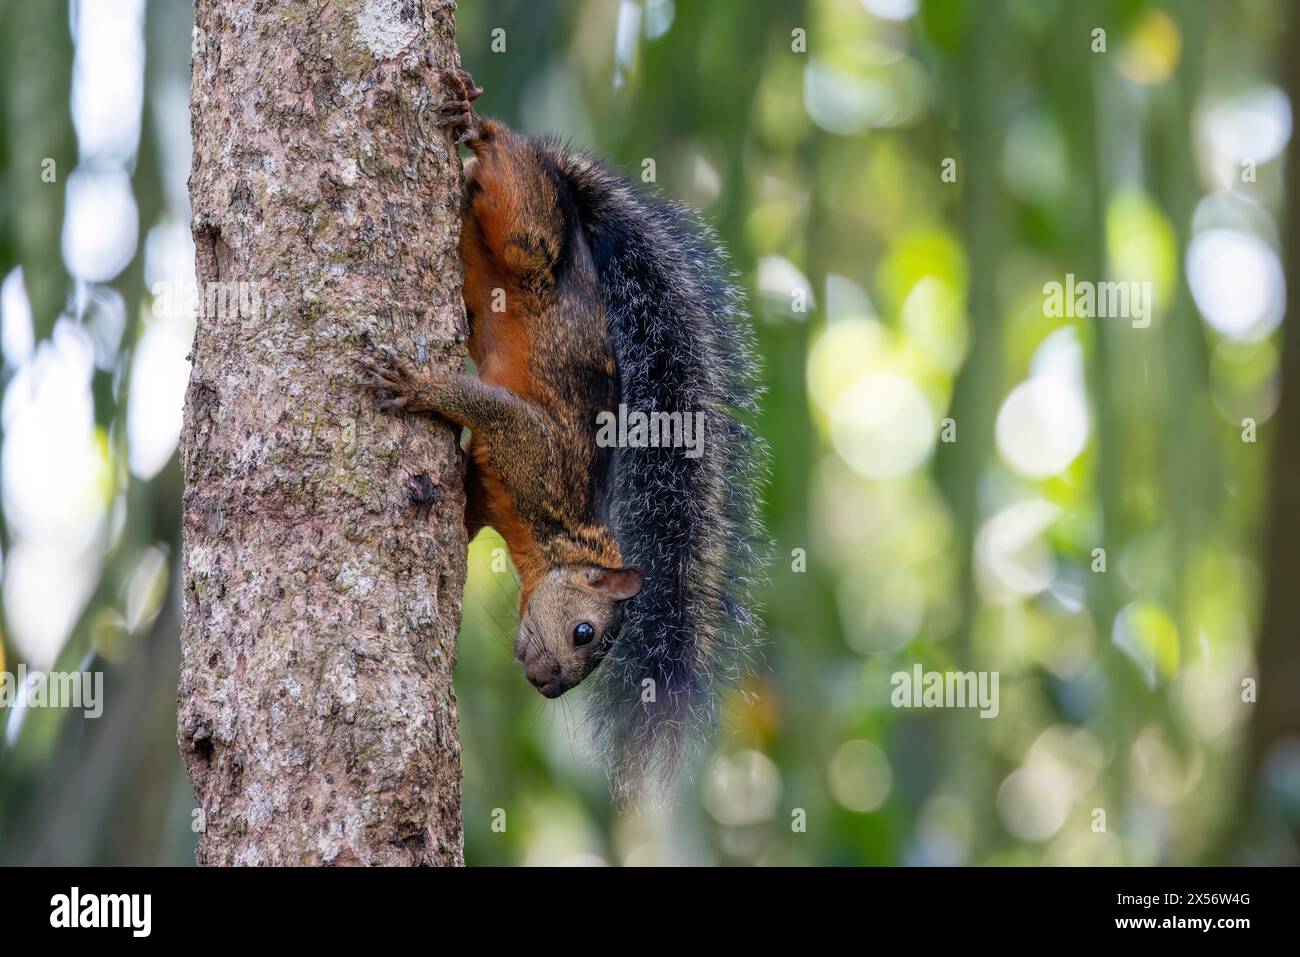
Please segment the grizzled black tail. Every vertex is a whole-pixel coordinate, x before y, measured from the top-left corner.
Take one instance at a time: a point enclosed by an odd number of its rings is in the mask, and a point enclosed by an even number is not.
[[[719,687],[737,682],[747,671],[759,635],[749,596],[765,558],[757,498],[767,450],[742,419],[755,411],[758,395],[752,336],[741,290],[731,281],[726,258],[713,231],[690,209],[638,190],[594,159],[548,141],[543,149],[570,190],[600,277],[609,339],[618,365],[622,400],[630,412],[703,413],[703,453],[693,458],[674,447],[627,447],[618,449],[613,464],[608,521],[626,564],[642,569],[647,580],[640,594],[626,603],[621,631],[593,681],[586,726],[618,793],[624,798],[670,783],[686,755],[713,728]]]

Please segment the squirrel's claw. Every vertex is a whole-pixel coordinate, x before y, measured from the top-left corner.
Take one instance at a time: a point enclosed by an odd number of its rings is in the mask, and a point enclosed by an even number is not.
[[[446,99],[436,108],[437,124],[440,128],[447,128],[453,130],[453,140],[455,144],[474,142],[478,137],[472,103],[483,92],[481,87],[477,87],[468,73],[461,68],[441,71],[439,75]]]
[[[354,362],[362,372],[361,384],[372,391],[391,394],[381,397],[377,402],[377,408],[382,411],[401,411],[410,401],[407,388],[409,381],[409,375],[401,358],[390,347],[380,347],[377,356],[358,357]]]
[[[380,346],[370,355],[357,357],[354,362],[362,372],[361,382],[364,387],[377,393],[376,406],[381,412],[427,412],[436,408],[433,397],[441,377],[429,368],[415,365],[390,347]]]
[[[469,100],[463,100],[458,102],[446,104],[437,109],[437,125],[441,128],[450,128],[455,132],[454,141],[457,145],[472,142],[478,138],[478,132],[473,122]]]
[[[356,364],[364,374],[361,382],[368,387],[374,389],[392,390],[400,387],[400,381],[399,374],[390,367],[372,360],[358,359]]]
[[[477,99],[483,93],[483,88],[476,85],[468,71],[459,67],[441,71],[440,77],[444,84],[452,86],[459,98],[471,102]]]

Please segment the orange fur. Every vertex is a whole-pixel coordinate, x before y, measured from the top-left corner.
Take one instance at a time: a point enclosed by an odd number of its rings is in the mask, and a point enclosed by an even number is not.
[[[522,219],[521,205],[525,202],[516,185],[520,177],[510,174],[513,157],[509,150],[493,148],[498,135],[510,135],[491,121],[484,121],[480,138],[473,144],[478,161],[468,179],[482,188],[470,190],[462,228],[459,248],[464,274],[464,300],[473,318],[468,346],[482,380],[534,402],[539,399],[530,370],[531,338],[525,315],[530,295],[521,288],[507,244],[510,228]],[[483,511],[470,521],[470,532],[489,524],[504,538],[521,577],[521,611],[547,568],[530,528],[512,502],[503,482],[491,467],[485,447],[474,445],[471,449],[479,465],[478,476],[482,490],[481,501],[473,503]],[[495,311],[492,306],[499,305],[504,292],[505,311]]]

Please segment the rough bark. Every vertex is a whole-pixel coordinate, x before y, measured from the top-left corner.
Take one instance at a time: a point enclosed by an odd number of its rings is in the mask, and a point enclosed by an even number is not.
[[[460,165],[445,133],[435,127],[436,70],[456,64],[453,0],[336,0],[323,4],[259,0],[196,0],[192,100],[193,165],[190,186],[200,296],[221,283],[257,283],[253,308],[199,316],[184,423],[184,614],[178,738],[202,813],[197,858],[201,864],[462,864],[457,714],[452,682],[465,562],[460,451],[453,430],[376,413],[352,363],[373,342],[385,342],[446,368],[459,367],[465,330],[456,247]]]

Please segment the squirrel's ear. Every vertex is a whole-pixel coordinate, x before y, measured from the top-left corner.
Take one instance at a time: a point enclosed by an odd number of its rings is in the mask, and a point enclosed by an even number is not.
[[[618,569],[609,569],[596,567],[588,570],[586,576],[588,584],[609,599],[617,601],[627,600],[638,594],[644,583],[644,576],[640,570],[630,567]]]

